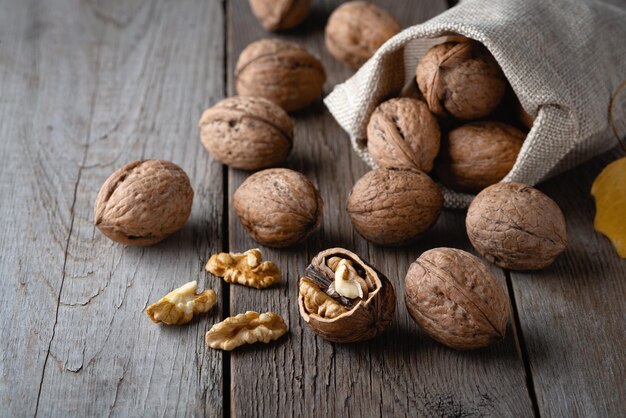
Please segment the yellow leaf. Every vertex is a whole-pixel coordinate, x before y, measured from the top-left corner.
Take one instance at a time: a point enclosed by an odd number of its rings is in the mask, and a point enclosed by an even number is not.
[[[607,236],[617,251],[618,255],[622,258],[626,258],[626,157],[617,160],[608,165],[598,176],[592,185],[591,192],[595,200],[596,206],[596,213],[594,223],[594,228],[599,232]]]

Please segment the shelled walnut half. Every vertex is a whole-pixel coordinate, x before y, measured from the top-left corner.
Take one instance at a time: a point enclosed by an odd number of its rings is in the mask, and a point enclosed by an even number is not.
[[[205,335],[205,342],[209,347],[229,351],[246,344],[252,344],[258,342],[268,343],[279,338],[287,332],[288,328],[283,319],[277,314],[273,312],[259,313],[252,311],[247,311],[246,313],[228,318],[221,322],[214,325]]]
[[[155,323],[162,323],[170,325],[181,325],[190,322],[194,315],[207,312],[215,305],[216,299],[216,295],[214,291],[209,289],[197,294],[197,281],[192,281],[172,291],[157,302],[152,304],[146,309],[146,313],[151,320]]]
[[[267,288],[279,282],[281,277],[280,271],[277,265],[270,261],[262,261],[262,255],[260,249],[252,249],[242,253],[221,253],[211,256],[205,267],[206,270],[215,275],[221,277],[228,283],[235,283],[259,289]]]
[[[329,341],[341,343],[359,342],[372,338],[381,333],[391,321],[395,312],[395,292],[389,280],[355,254],[342,248],[333,248],[321,252],[313,259],[300,281],[298,299],[300,314],[314,332]]]

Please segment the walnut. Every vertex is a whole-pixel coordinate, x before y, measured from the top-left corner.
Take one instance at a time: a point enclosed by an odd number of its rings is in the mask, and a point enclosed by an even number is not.
[[[310,10],[311,0],[249,0],[250,5],[253,13],[257,18],[265,29],[271,31],[275,31],[291,29],[300,24],[307,16]]]
[[[194,315],[207,312],[215,305],[216,299],[216,295],[214,291],[209,289],[197,294],[197,281],[192,281],[172,291],[157,302],[152,304],[146,309],[146,313],[151,320],[155,323],[162,323],[170,325],[179,325],[189,323]]]
[[[317,189],[304,175],[289,169],[269,169],[255,173],[243,182],[235,192],[233,198],[233,205],[241,223],[255,240],[265,246],[278,248],[290,246],[300,242],[319,227],[323,212],[323,201]]]
[[[236,316],[227,318],[223,321],[214,325],[205,335],[205,342],[209,347],[229,351],[246,344],[253,344],[257,342],[268,343],[279,338],[287,332],[288,328],[283,319],[277,314],[273,312],[268,312],[260,314],[252,311],[248,311],[244,314],[240,314]]]
[[[362,177],[354,186],[348,197],[347,209],[354,227],[367,240],[380,245],[393,246],[405,245],[415,241],[435,223],[442,209],[443,199],[440,189],[425,173],[415,170],[378,169],[369,172]]]
[[[134,246],[144,246],[158,243],[181,228],[190,215],[194,193],[187,175],[180,167],[168,161],[158,160],[144,160],[131,162],[113,173],[101,187],[95,202],[95,225],[107,237],[122,244]]]
[[[410,266],[405,279],[405,301],[409,313],[419,326],[434,339],[449,347],[461,350],[481,348],[505,337],[509,313],[508,299],[505,291],[487,267],[476,257],[462,250],[450,248],[436,248],[425,252]]]
[[[205,111],[199,122],[201,141],[208,152],[218,160],[230,167],[247,170],[254,170],[279,165],[286,159],[292,149],[293,141],[293,125],[290,118],[284,110],[269,100],[258,97],[246,97],[238,96],[225,99]]]
[[[387,101],[378,106],[371,116],[367,129],[367,144],[368,150],[374,161],[380,168],[412,168],[427,172],[431,171],[433,167],[433,162],[439,151],[440,143],[440,129],[436,119],[429,110],[424,101],[407,98],[396,98]]]
[[[262,255],[260,249],[252,249],[242,253],[221,253],[211,256],[205,267],[207,271],[219,277],[223,277],[225,282],[230,283],[237,283],[243,285],[260,289],[266,288],[280,282],[281,274],[279,268],[272,261],[262,261]]]
[[[293,43],[275,39],[264,39],[252,43],[243,50],[238,60],[235,72],[237,93],[243,96],[257,96],[264,97],[276,103],[288,111],[298,110],[307,106],[321,96],[322,90],[326,77],[324,69],[320,61],[301,46]]]
[[[359,1],[353,1],[342,4],[331,15],[325,28],[325,43],[330,53],[338,60],[346,63],[356,70],[362,65],[389,39],[400,32],[401,28],[397,21],[385,10],[370,3]]]
[[[313,259],[300,280],[298,302],[301,315],[312,331],[329,341],[343,343],[363,341],[374,337],[382,332],[392,320],[395,310],[395,292],[389,280],[355,254],[342,248],[333,248],[321,252]]]
[[[482,44],[471,40],[448,42],[434,46],[426,53],[419,63],[416,70],[417,83],[426,100],[431,111],[438,116],[452,116],[459,119],[473,119],[486,116],[493,112],[502,100],[507,87],[507,82],[498,64],[490,53]]]
[[[498,183],[487,188],[478,194],[469,207],[466,219],[467,234],[474,248],[489,261],[503,268],[515,270],[534,270],[543,268],[551,264],[560,253],[565,250],[567,243],[566,226],[563,214],[557,204],[551,199],[536,189],[519,183]]]
[[[512,168],[516,160],[525,138],[525,133],[505,123],[484,121],[466,124],[452,130],[443,141],[439,158],[436,165],[436,171],[442,183],[451,189],[464,192],[476,193],[488,186],[497,183],[505,177]]]

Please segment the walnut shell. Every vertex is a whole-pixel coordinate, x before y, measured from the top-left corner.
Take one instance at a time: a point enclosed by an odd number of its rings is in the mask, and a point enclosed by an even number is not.
[[[483,45],[474,41],[453,41],[434,46],[421,59],[416,70],[417,83],[427,102],[430,109],[435,115],[443,117],[450,115],[459,119],[473,119],[486,116],[493,112],[502,100],[506,90],[507,82],[501,69],[493,57]]]
[[[466,124],[452,130],[443,141],[439,158],[436,165],[436,171],[442,183],[451,189],[464,192],[475,193],[503,179],[513,167],[526,136],[523,132],[505,123],[484,121]]]
[[[425,252],[410,266],[405,279],[405,301],[409,314],[426,333],[439,342],[454,349],[464,350],[484,347],[504,337],[509,314],[509,306],[507,296],[502,286],[485,265],[478,258],[467,252],[451,248],[436,248]]]
[[[305,273],[305,278],[317,284],[319,292],[324,292],[324,290],[333,279],[334,270],[329,262],[334,256],[350,260],[361,273],[371,287],[367,297],[347,307],[343,313],[333,318],[327,318],[316,313],[308,310],[302,292],[298,297],[299,310],[302,317],[312,331],[326,340],[339,343],[348,343],[364,341],[372,338],[383,332],[393,318],[395,311],[395,292],[392,285],[387,278],[355,254],[342,248],[332,248],[320,252],[312,261]]]
[[[411,168],[427,172],[432,170],[434,160],[439,151],[440,143],[440,129],[436,119],[429,110],[424,101],[408,98],[394,98],[379,105],[373,113],[367,127],[367,144],[368,150],[374,161],[380,168]]]
[[[236,96],[221,101],[204,112],[199,122],[201,142],[210,154],[223,163],[231,167],[247,170],[255,170],[278,165],[286,159],[292,148],[293,140],[293,124],[285,111],[274,103],[264,98]]]
[[[286,110],[291,111],[304,108],[320,97],[326,77],[324,69],[320,61],[305,49],[294,43],[273,39],[263,39],[252,43],[245,48],[240,55],[235,69],[236,88],[239,95],[264,97],[276,103]]]
[[[372,57],[379,47],[401,30],[399,23],[385,10],[372,4],[361,1],[352,1],[343,4],[332,13],[328,21],[325,31],[325,42],[328,50],[336,59],[345,63],[356,69],[365,63],[368,59]]]
[[[168,161],[158,160],[145,160],[131,162],[114,172],[103,184],[96,199],[95,208],[95,225],[105,235],[114,241],[130,246],[145,246],[157,243],[180,229],[190,216],[194,193],[187,175],[180,167]]]
[[[367,240],[380,245],[393,246],[405,245],[415,241],[436,222],[442,209],[443,201],[442,193],[437,185],[425,173],[415,170],[379,169],[369,172],[357,181],[349,195],[347,205],[347,211],[356,230]]]
[[[551,264],[558,255],[565,250],[567,243],[566,226],[563,214],[557,204],[551,199],[536,189],[519,183],[498,183],[485,189],[477,195],[468,209],[466,220],[467,235],[475,249],[489,261],[503,268],[515,270],[534,270],[543,268]]]
[[[276,31],[290,29],[295,27],[303,21],[307,16],[310,10],[311,0],[249,0],[250,5],[253,13],[257,18],[265,29],[271,31]]]
[[[240,221],[253,239],[266,246],[278,248],[290,246],[302,241],[311,233],[319,227],[323,212],[323,201],[317,189],[304,175],[289,169],[268,169],[256,173],[247,178],[234,193],[233,204]]]

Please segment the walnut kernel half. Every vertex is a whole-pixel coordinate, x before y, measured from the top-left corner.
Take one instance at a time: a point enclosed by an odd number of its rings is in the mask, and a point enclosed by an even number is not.
[[[179,325],[189,323],[195,314],[208,312],[215,305],[216,299],[215,291],[208,289],[196,295],[197,281],[192,281],[176,289],[169,293],[157,302],[152,304],[146,309],[146,313],[151,320],[155,323],[164,323],[170,325]]]
[[[205,335],[205,342],[209,347],[229,351],[246,344],[252,344],[258,342],[268,343],[279,338],[287,332],[288,328],[283,319],[277,314],[273,312],[268,312],[260,314],[253,311],[247,311],[246,313],[227,318],[223,321],[214,325]]]
[[[221,253],[211,256],[205,267],[206,270],[219,277],[223,277],[224,281],[228,283],[235,283],[259,289],[267,288],[279,282],[281,277],[280,271],[277,265],[270,261],[262,261],[262,255],[260,249],[252,249],[242,253]]]

